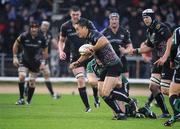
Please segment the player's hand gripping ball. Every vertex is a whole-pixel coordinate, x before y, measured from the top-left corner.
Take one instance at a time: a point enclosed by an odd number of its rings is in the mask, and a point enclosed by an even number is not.
[[[90,44],[85,44],[83,45],[79,48],[79,53],[82,55],[92,55],[94,52],[92,48],[94,46]]]

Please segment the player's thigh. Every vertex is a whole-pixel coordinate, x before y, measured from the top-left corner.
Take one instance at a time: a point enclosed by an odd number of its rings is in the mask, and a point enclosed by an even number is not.
[[[169,96],[174,95],[172,94],[180,95],[180,83],[172,82],[171,83],[169,91]]]
[[[116,77],[106,76],[104,82],[103,86],[102,91],[103,96],[109,96],[109,95],[113,88],[116,88],[114,87],[118,84],[119,80],[119,77]]]

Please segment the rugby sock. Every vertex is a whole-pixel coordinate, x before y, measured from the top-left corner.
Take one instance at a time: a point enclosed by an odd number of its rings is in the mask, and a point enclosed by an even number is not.
[[[149,97],[148,96],[148,100],[146,104],[146,105],[150,107],[150,105],[154,99],[154,97],[152,93],[151,93]]]
[[[53,96],[54,92],[53,93],[52,83],[49,81],[45,81],[46,86],[48,89],[51,95]]]
[[[169,97],[169,101],[174,113],[174,115],[177,115],[179,112],[180,114],[180,112],[177,111],[177,109],[175,109],[176,100],[178,99],[178,96],[174,94],[175,95],[172,95]]]
[[[19,91],[20,99],[23,99],[24,97],[24,82],[20,82],[18,83],[19,87]]]
[[[92,87],[94,99],[97,104],[99,100],[98,93],[98,88],[96,87]]]
[[[29,87],[28,92],[27,102],[30,103],[33,95],[34,93],[35,87]]]
[[[169,114],[169,112],[164,101],[164,97],[162,93],[161,92],[157,94],[155,98],[157,102],[157,103],[161,109],[163,113]]]
[[[24,92],[25,96],[28,96],[29,82],[27,82],[26,81],[25,86]]]
[[[110,108],[111,106],[111,108],[114,112],[118,114],[118,113],[122,113],[122,112],[116,101],[110,98],[110,97],[105,96],[101,98],[103,98],[103,99]]]
[[[90,106],[88,100],[87,92],[86,91],[86,87],[82,87],[84,88],[78,88],[80,96],[86,108],[89,108]]]
[[[114,89],[111,93],[112,98],[114,98],[116,100],[122,101],[128,103],[132,100],[128,97],[127,96],[124,92],[114,91]]]

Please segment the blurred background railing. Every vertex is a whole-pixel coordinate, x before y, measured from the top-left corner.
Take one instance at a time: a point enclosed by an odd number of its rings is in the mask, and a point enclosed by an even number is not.
[[[129,63],[129,66],[130,78],[149,78],[150,74],[150,64],[143,61],[143,58],[139,56],[132,56],[127,58]],[[51,57],[51,76],[54,77],[63,77],[67,76],[71,77],[72,75],[71,71],[68,70],[68,63],[64,61],[59,61],[59,58],[57,54],[52,54]],[[16,77],[18,73],[17,72],[17,68],[13,66],[12,61],[12,56],[4,53],[0,53],[0,76],[12,77]]]

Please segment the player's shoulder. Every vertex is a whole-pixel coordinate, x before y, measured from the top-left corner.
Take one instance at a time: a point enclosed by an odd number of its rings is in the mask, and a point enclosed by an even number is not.
[[[170,29],[165,23],[159,22],[158,22],[155,27],[156,30],[160,30],[167,29],[169,30]]]
[[[27,37],[29,34],[29,32],[27,31],[23,32],[19,35],[22,37]]]
[[[180,27],[177,27],[174,31],[174,33],[177,33],[177,31],[180,35]]]
[[[92,22],[92,21],[86,18],[82,17],[81,16],[80,20],[84,20],[88,22]]]
[[[108,27],[104,28],[101,32],[102,34],[106,34],[110,32],[110,28]]]
[[[60,26],[63,27],[67,27],[71,26],[72,23],[71,20],[69,20],[65,22]]]
[[[121,33],[130,33],[129,30],[121,26],[120,25],[119,30]]]

